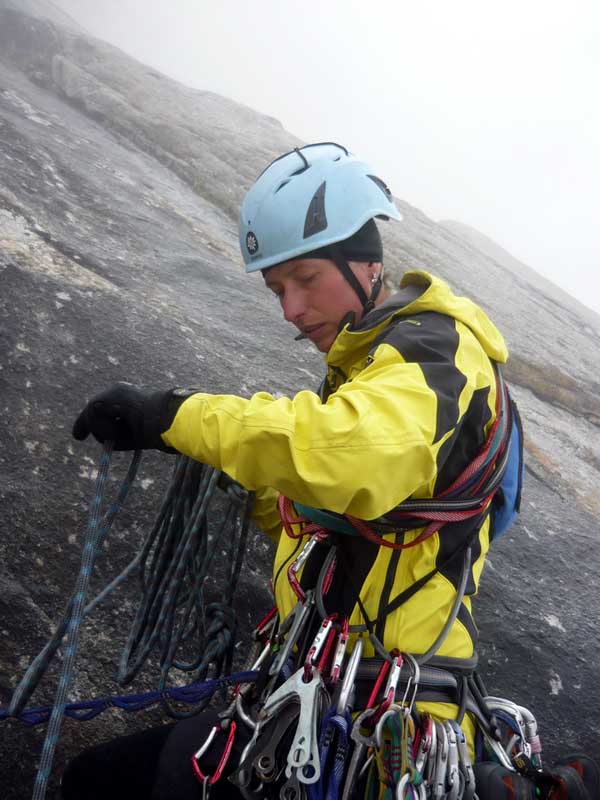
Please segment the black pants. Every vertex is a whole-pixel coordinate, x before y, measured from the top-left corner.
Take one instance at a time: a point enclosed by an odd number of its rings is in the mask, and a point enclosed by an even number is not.
[[[115,739],[84,751],[69,764],[62,778],[62,800],[199,800],[203,795],[202,787],[192,771],[191,757],[202,745],[218,719],[216,711],[208,711],[192,718],[150,729],[143,732]],[[241,754],[250,737],[246,728],[239,724],[229,763],[224,776],[210,788],[210,800],[222,800],[241,797],[238,791],[225,777],[239,764]],[[213,774],[221,756],[226,742],[226,733],[219,733],[200,762],[204,774]]]

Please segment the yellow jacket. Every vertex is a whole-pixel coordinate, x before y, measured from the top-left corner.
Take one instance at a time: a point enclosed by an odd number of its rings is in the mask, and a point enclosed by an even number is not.
[[[320,394],[303,390],[292,398],[276,398],[263,391],[248,399],[229,395],[194,394],[182,403],[170,429],[162,435],[165,442],[184,454],[222,470],[257,495],[254,519],[272,536],[280,530],[274,502],[279,492],[299,503],[369,520],[381,516],[408,497],[430,497],[451,483],[477,453],[494,418],[496,387],[491,359],[505,363],[508,354],[502,337],[482,310],[466,298],[455,296],[444,282],[422,271],[412,271],[403,276],[399,293],[369,313],[355,328],[346,323],[326,357],[328,373]],[[456,523],[413,548],[401,552],[373,546],[354,554],[362,602],[371,620],[377,621],[380,610],[423,575],[445,562],[468,532]],[[435,574],[412,598],[378,624],[378,634],[387,648],[418,654],[426,651],[444,625],[456,594],[456,563]],[[461,611],[438,655],[469,659],[473,654],[476,631],[470,615],[470,598],[475,592],[489,543],[487,520],[474,546],[471,573]],[[274,567],[274,589],[280,613],[285,616],[297,602],[287,582],[286,568],[297,551],[298,543],[284,535],[280,537]],[[364,623],[359,607],[352,607],[350,624]],[[416,537],[419,530],[404,534],[404,542]]]

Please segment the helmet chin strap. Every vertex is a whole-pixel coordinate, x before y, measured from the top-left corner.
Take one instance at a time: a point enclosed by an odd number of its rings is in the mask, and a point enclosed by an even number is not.
[[[367,295],[361,284],[351,268],[346,258],[337,244],[332,244],[327,248],[332,260],[350,285],[357,295],[362,306],[362,317],[374,308],[376,299],[379,295],[383,285],[381,273],[377,278],[373,285],[370,296]]]

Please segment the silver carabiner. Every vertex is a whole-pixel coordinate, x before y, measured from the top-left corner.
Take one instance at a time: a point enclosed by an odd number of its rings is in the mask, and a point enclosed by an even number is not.
[[[418,692],[420,679],[420,667],[416,659],[409,653],[405,653],[405,659],[412,665],[413,674],[407,679],[407,683],[401,704],[405,707],[405,720],[411,714],[415,703]],[[412,686],[412,693],[409,701],[408,702],[409,692]]]
[[[437,735],[437,747],[434,782],[432,785],[432,797],[436,800],[443,800],[446,796],[446,780],[448,765],[449,745],[444,725],[440,722],[434,722]]]
[[[447,719],[443,723],[448,743],[448,762],[446,776],[446,782],[448,789],[447,796],[447,800],[458,800],[461,786],[459,767],[458,748],[456,735],[453,727]]]
[[[459,768],[462,778],[462,789],[461,796],[466,800],[473,800],[475,796],[475,777],[464,732],[455,720],[450,720],[449,723],[453,730],[456,737],[459,761]]]
[[[344,674],[336,708],[337,714],[344,714],[351,705],[351,695],[354,689],[355,681],[363,651],[364,645],[364,641],[362,637],[357,639]]]
[[[314,590],[308,590],[303,602],[298,602],[288,617],[282,625],[282,631],[289,630],[285,643],[269,668],[269,675],[276,678],[285,664],[290,654],[293,647],[299,638],[305,624],[314,601]]]

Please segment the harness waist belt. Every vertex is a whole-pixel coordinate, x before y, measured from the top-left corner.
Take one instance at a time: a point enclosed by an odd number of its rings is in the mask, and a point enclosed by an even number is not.
[[[457,678],[452,673],[445,669],[428,666],[422,666],[420,670],[419,690],[438,690],[442,689],[457,690]],[[380,659],[373,659],[363,659],[358,668],[356,681],[367,680],[375,680],[384,662]],[[410,676],[405,677],[401,674],[399,683],[399,687],[405,687],[408,681]]]

